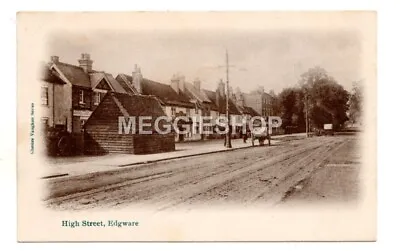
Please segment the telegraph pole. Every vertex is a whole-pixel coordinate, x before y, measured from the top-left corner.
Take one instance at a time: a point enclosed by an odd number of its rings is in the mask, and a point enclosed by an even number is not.
[[[306,137],[310,136],[309,135],[308,130],[309,125],[308,124],[308,94],[306,91],[306,99],[305,106],[306,112],[305,110],[306,122],[305,120],[306,124]]]
[[[231,141],[230,128],[230,124],[229,105],[229,63],[228,52],[226,49],[226,112],[228,128],[225,141],[226,144],[224,145],[228,148],[232,148]]]

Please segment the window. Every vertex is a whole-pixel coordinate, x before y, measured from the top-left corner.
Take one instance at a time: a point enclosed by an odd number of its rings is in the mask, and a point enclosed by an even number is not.
[[[86,123],[87,119],[82,119],[80,120],[81,128],[82,130],[85,123]]]
[[[80,94],[79,101],[80,104],[84,104],[84,90],[80,90]]]
[[[171,107],[171,115],[174,116],[175,116],[176,112],[176,108],[175,107]]]
[[[41,120],[41,124],[42,122],[43,129],[45,129],[49,126],[48,121],[49,123],[49,118],[47,117],[42,117]]]
[[[41,101],[42,105],[49,105],[48,94],[48,87],[42,87],[41,90]]]
[[[94,100],[94,104],[97,105],[99,104],[101,100],[101,96],[99,92],[96,92],[95,95]]]

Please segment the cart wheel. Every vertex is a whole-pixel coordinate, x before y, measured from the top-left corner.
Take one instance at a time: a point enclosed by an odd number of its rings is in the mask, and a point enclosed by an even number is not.
[[[58,148],[61,155],[64,156],[69,155],[70,153],[71,142],[69,137],[67,136],[62,136],[59,141],[58,144]]]

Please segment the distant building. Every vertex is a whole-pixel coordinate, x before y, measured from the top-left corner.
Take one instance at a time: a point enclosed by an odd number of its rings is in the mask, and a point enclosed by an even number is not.
[[[250,107],[260,115],[264,117],[275,115],[273,114],[272,105],[272,98],[269,94],[265,92],[263,87],[259,87],[259,88],[249,93],[243,93],[239,91],[241,90],[237,90],[235,94],[237,102],[241,104],[241,106],[245,106]]]
[[[216,108],[217,116],[225,115],[226,113],[226,97],[225,84],[221,79],[217,86],[216,91],[204,90],[203,89],[204,92],[214,105],[212,105]],[[236,105],[231,98],[229,98],[228,103],[230,118],[233,119],[237,119],[237,116],[240,116],[241,114]]]
[[[217,86],[216,91],[212,91],[203,89],[203,91],[211,102],[212,104],[211,116],[213,120],[213,124],[215,125],[215,119],[221,116],[226,116],[226,107],[227,101],[225,83],[220,79]],[[234,130],[238,132],[242,129],[240,129],[242,121],[242,115],[238,108],[232,99],[233,98],[228,98],[228,109],[231,124],[239,125]]]

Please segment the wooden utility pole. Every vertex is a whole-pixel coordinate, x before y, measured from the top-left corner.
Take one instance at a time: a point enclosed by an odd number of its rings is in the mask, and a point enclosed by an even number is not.
[[[226,134],[225,145],[228,148],[232,148],[231,141],[230,123],[229,106],[229,63],[228,52],[226,49],[226,109],[227,123],[228,129]]]
[[[309,128],[308,123],[308,94],[306,91],[306,96],[305,109],[306,109],[305,113],[306,119],[305,117],[306,121],[305,121],[306,123],[306,137],[308,137],[309,136],[308,129]]]

